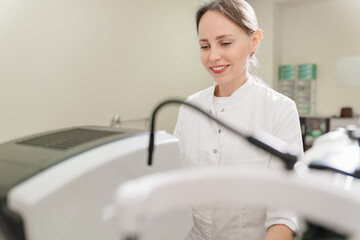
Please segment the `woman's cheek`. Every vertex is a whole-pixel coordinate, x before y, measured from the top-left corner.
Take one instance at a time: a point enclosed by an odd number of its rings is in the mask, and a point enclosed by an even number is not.
[[[206,69],[208,70],[207,63],[208,56],[206,55],[209,55],[205,52],[203,52],[200,54],[201,60],[201,61],[203,65],[205,68]]]

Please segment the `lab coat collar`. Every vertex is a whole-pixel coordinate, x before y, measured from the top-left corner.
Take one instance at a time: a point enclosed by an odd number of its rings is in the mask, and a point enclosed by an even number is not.
[[[249,95],[251,95],[250,89],[251,89],[255,81],[251,75],[250,75],[247,81],[240,87],[230,96],[229,107],[237,104],[246,100]],[[217,83],[215,82],[211,89],[211,94],[209,94],[207,103],[209,103],[208,107],[207,105],[207,109],[208,109],[210,114],[214,113],[215,112],[213,100],[214,100],[215,87],[217,86]]]

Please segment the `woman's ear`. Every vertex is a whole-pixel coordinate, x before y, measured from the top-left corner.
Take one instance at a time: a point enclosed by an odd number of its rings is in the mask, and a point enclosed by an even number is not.
[[[257,51],[259,45],[262,38],[262,34],[261,30],[257,30],[252,34],[251,41],[251,52],[254,53]]]

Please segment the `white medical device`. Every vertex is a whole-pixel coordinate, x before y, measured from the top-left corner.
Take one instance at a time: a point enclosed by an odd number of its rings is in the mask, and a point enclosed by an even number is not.
[[[82,239],[91,240],[105,239],[110,240],[118,239],[112,222],[104,222],[102,214],[103,208],[112,202],[112,196],[118,184],[130,179],[165,170],[174,169],[180,167],[177,139],[164,132],[157,132],[156,144],[158,149],[155,154],[159,160],[156,166],[150,167],[146,166],[148,142],[149,137],[147,133],[134,130],[103,127],[76,127],[78,128],[65,129],[38,134],[2,144],[0,144],[0,237],[11,240],[78,240]],[[170,239],[165,235],[163,239]]]
[[[339,233],[351,236],[360,236],[359,224],[360,220],[360,181],[354,181],[348,182],[347,176],[342,175],[343,178],[334,178],[333,174],[324,173],[308,174],[298,174],[294,172],[290,172],[253,168],[233,168],[181,170],[159,173],[125,182],[116,192],[115,200],[118,222],[119,235],[128,240],[143,239],[142,234],[146,229],[147,225],[156,217],[173,211],[191,206],[202,206],[206,205],[221,206],[233,206],[242,205],[279,207],[294,210],[311,221],[331,229]]]
[[[326,227],[325,232],[335,237],[326,239],[345,239],[345,236],[360,237],[360,182],[359,177],[360,162],[359,131],[353,130],[347,133],[343,128],[319,138],[312,150],[305,154],[305,158],[295,164],[294,171],[237,167],[213,169],[205,168],[185,171],[181,170],[158,173],[125,182],[116,191],[114,203],[118,220],[117,225],[120,236],[128,240],[142,239],[142,234],[149,223],[156,217],[175,210],[191,206],[212,205],[218,206],[225,205],[243,205],[280,207],[296,211],[299,215],[315,224],[315,232],[320,225]],[[314,168],[331,170],[327,172],[309,169],[305,163]],[[305,239],[324,239],[318,236]]]

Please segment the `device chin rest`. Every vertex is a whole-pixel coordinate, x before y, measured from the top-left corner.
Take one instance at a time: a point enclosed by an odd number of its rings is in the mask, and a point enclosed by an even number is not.
[[[309,164],[309,168],[314,169],[323,170],[327,170],[342,174],[343,174],[354,177],[360,179],[360,169],[358,168],[358,164],[354,164],[351,166],[341,166],[341,162],[337,163],[331,162],[333,161],[328,161],[325,159],[321,160],[317,160],[313,161]]]
[[[308,156],[311,156],[308,164],[309,168],[323,170],[328,170],[339,173],[351,176],[356,178],[360,178],[360,132],[357,128],[352,128],[349,126],[347,130],[345,129],[339,129],[333,132],[331,132],[320,137],[316,141],[313,147],[309,152]]]

